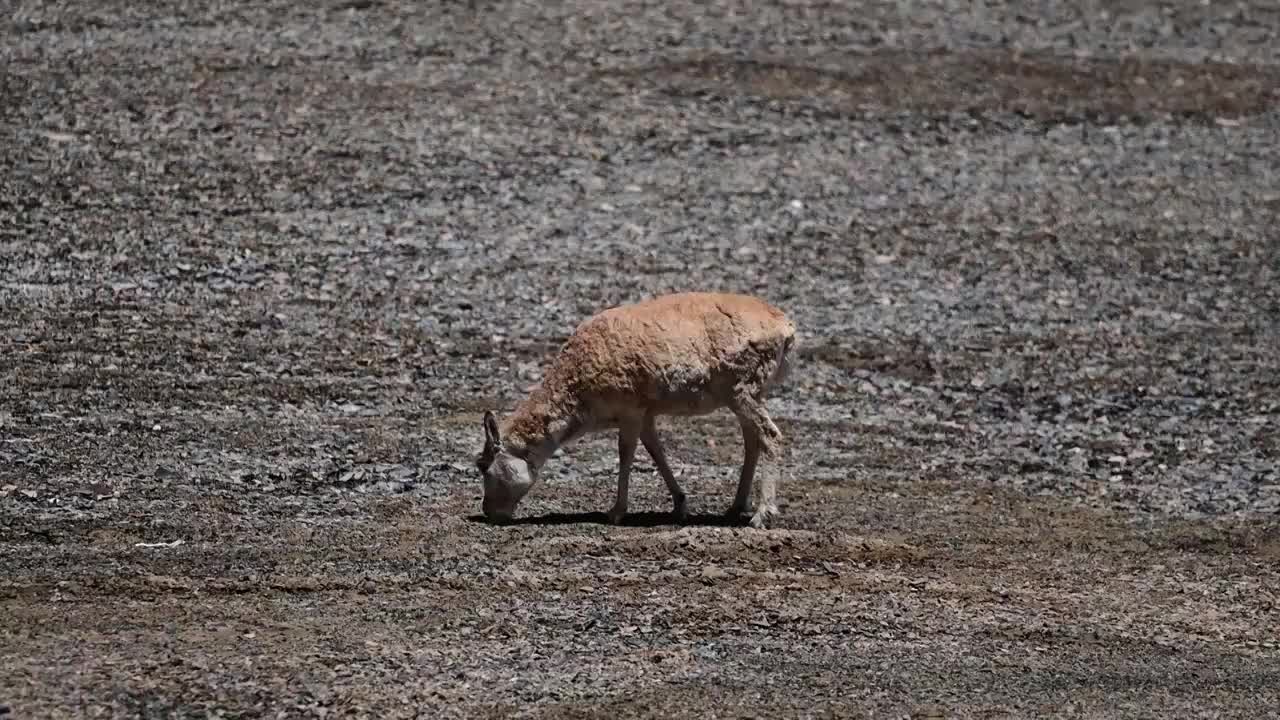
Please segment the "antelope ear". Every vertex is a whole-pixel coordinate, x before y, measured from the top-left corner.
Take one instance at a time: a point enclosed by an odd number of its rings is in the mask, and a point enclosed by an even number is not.
[[[485,411],[483,421],[485,436],[485,448],[487,453],[493,453],[497,451],[501,448],[501,439],[497,422],[495,417],[492,411]]]

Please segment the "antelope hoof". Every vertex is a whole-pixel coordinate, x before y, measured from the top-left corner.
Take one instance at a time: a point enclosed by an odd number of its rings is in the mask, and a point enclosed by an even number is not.
[[[627,512],[627,508],[615,506],[607,512],[607,517],[611,525],[620,525],[625,517]]]
[[[776,507],[766,505],[761,507],[752,517],[750,521],[750,526],[756,529],[765,529],[780,514]]]
[[[685,496],[681,495],[673,498],[673,505],[672,516],[676,523],[683,523],[687,518],[687,500]]]

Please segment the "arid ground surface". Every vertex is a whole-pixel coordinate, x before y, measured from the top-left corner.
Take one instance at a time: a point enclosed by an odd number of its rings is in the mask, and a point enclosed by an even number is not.
[[[183,717],[1276,717],[1280,706],[1280,239],[1280,5],[1246,2],[727,2],[31,2],[20,0],[0,21],[0,697],[12,718]],[[600,307],[681,288],[757,292],[786,309],[802,329],[794,378],[769,402],[788,444],[780,523],[765,532],[718,522],[734,486],[742,440],[728,412],[661,426],[695,515],[685,527],[669,523],[667,492],[642,451],[626,527],[603,524],[615,481],[614,438],[595,435],[554,459],[513,527],[477,522],[482,410],[510,411],[575,324]]]

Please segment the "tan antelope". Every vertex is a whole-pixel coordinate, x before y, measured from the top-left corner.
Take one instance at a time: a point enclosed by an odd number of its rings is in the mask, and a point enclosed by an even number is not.
[[[483,476],[483,513],[490,521],[509,522],[519,502],[537,482],[539,470],[556,449],[590,432],[618,429],[617,497],[607,516],[614,525],[622,521],[628,509],[628,481],[638,441],[643,444],[670,492],[676,522],[686,518],[686,497],[668,463],[656,429],[657,416],[701,416],[726,407],[738,418],[744,441],[744,455],[736,495],[726,514],[738,518],[745,512],[760,456],[777,463],[782,435],[765,410],[766,392],[786,378],[795,341],[795,326],[782,311],[757,298],[740,294],[692,292],[667,295],[602,311],[579,323],[538,385],[499,425],[492,411],[483,413],[485,443],[476,463]],[[776,468],[770,468],[756,484],[755,509],[749,524],[762,529],[776,515]]]

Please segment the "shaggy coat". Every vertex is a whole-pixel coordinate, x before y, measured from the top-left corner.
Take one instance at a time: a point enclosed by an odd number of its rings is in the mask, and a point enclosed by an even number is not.
[[[485,478],[484,514],[497,519],[509,519],[521,497],[534,485],[539,469],[558,448],[590,432],[617,429],[619,434],[618,495],[608,517],[617,524],[626,515],[629,472],[638,442],[644,445],[669,489],[678,520],[685,516],[685,495],[672,474],[656,432],[656,417],[704,415],[726,407],[738,417],[744,437],[744,458],[737,494],[727,513],[744,513],[759,457],[776,458],[782,437],[763,406],[768,390],[785,380],[795,344],[796,327],[781,310],[753,296],[724,293],[693,292],[673,294],[601,311],[580,323],[561,349],[539,385],[499,425],[490,411],[484,415],[486,442],[478,463]],[[760,528],[776,513],[776,479],[771,474],[758,483],[756,511],[750,524]]]

